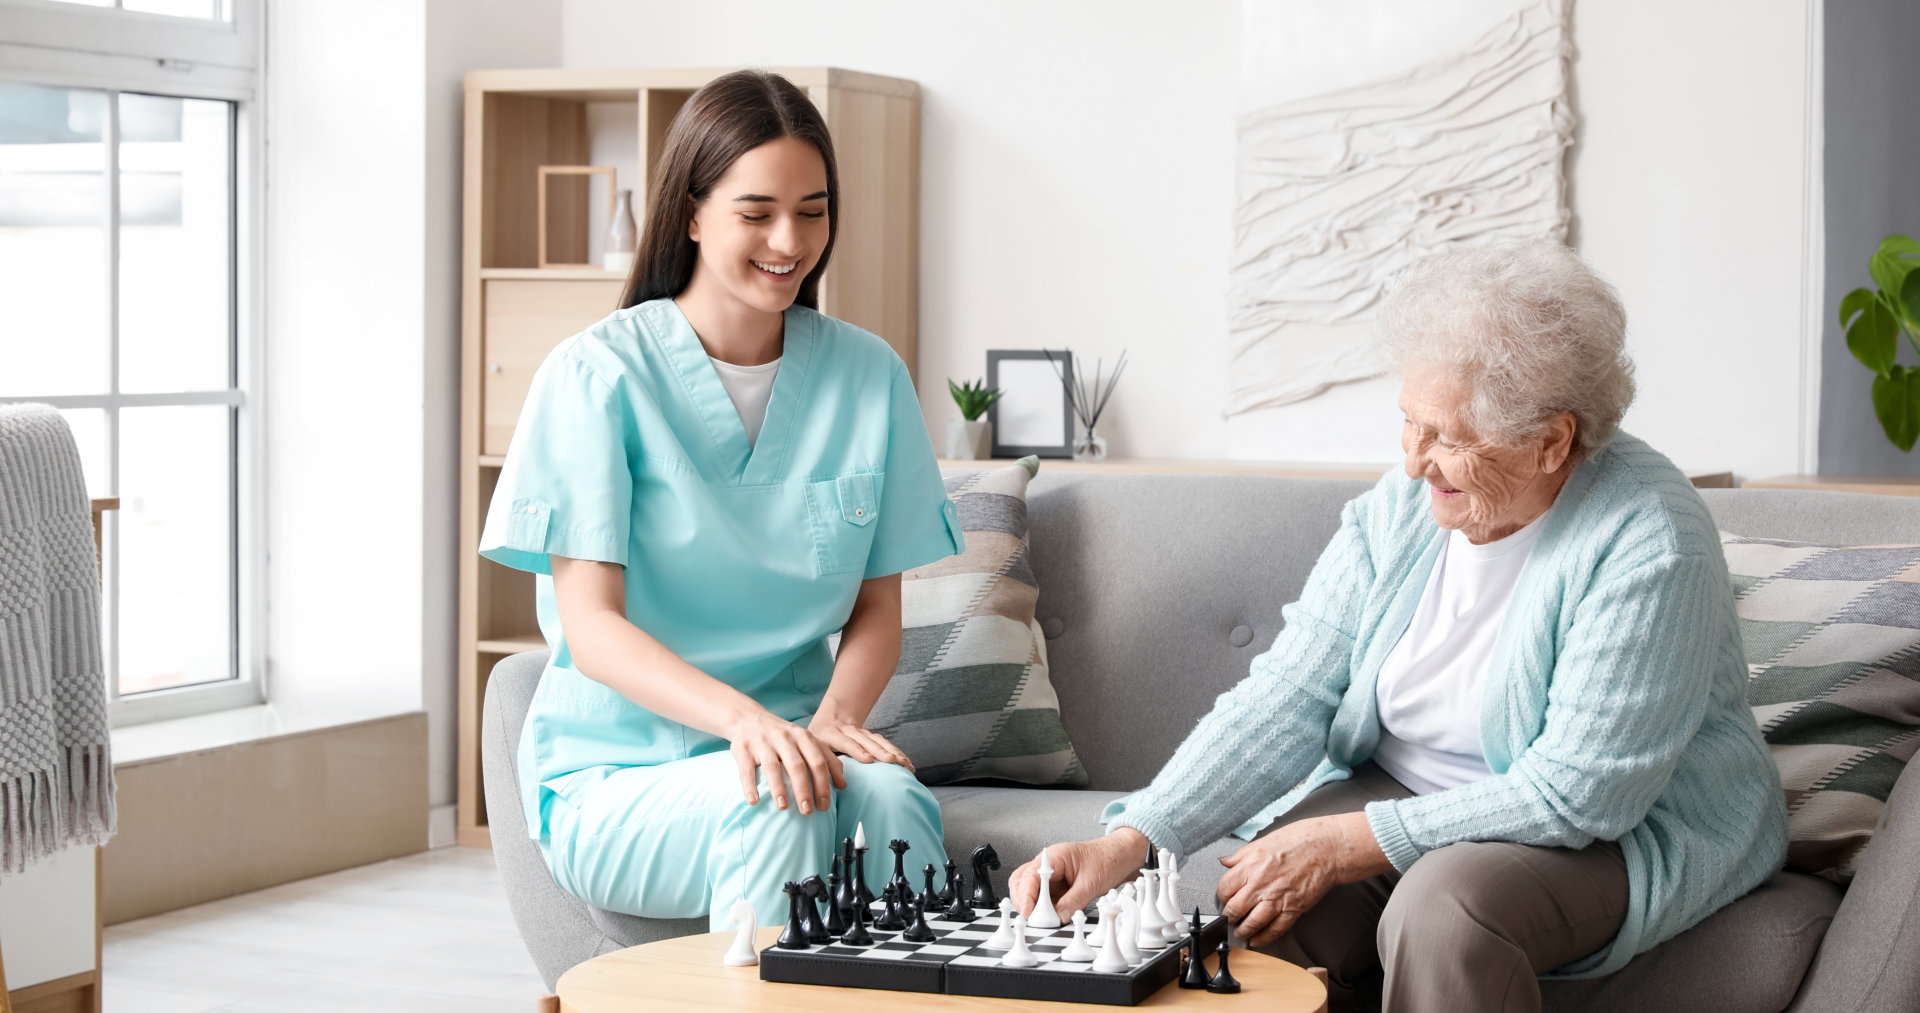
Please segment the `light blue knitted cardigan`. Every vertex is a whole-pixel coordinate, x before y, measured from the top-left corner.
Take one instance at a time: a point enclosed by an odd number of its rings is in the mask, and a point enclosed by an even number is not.
[[[1622,434],[1570,475],[1520,576],[1495,646],[1482,702],[1479,733],[1492,776],[1461,788],[1365,807],[1375,837],[1396,868],[1405,872],[1423,853],[1458,841],[1493,840],[1579,849],[1597,840],[1619,840],[1630,880],[1629,912],[1609,947],[1556,971],[1562,977],[1606,975],[1755,887],[1782,865],[1786,843],[1785,807],[1778,775],[1743,697],[1747,676],[1728,573],[1713,520],[1692,485],[1670,461],[1638,439]],[[1187,855],[1230,832],[1249,839],[1315,787],[1341,778],[1370,757],[1378,739],[1376,680],[1380,666],[1408,626],[1443,538],[1428,508],[1426,484],[1394,471],[1343,509],[1341,526],[1318,561],[1298,601],[1283,608],[1285,627],[1242,682],[1221,696],[1149,786],[1109,805],[1102,820],[1140,830],[1157,845]]]

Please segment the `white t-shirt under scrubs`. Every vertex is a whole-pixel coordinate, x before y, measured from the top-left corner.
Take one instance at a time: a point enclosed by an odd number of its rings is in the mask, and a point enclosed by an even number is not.
[[[1416,794],[1428,794],[1468,784],[1491,775],[1479,738],[1482,689],[1505,611],[1523,566],[1540,535],[1544,515],[1506,538],[1475,546],[1459,531],[1449,531],[1410,625],[1381,668],[1376,689],[1381,735],[1373,759],[1382,769]]]
[[[740,415],[750,447],[754,446],[763,424],[781,359],[777,358],[769,363],[753,366],[734,365],[709,356],[721,383]]]

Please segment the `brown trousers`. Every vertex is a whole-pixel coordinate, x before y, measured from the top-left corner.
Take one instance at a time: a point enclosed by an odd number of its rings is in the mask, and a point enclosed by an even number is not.
[[[1461,842],[1426,853],[1406,873],[1393,872],[1334,888],[1283,937],[1263,951],[1301,965],[1328,969],[1330,1010],[1339,1013],[1369,999],[1377,982],[1384,1013],[1439,1011],[1534,1013],[1542,1008],[1537,975],[1591,954],[1609,942],[1622,927],[1628,903],[1628,879],[1621,850],[1614,842],[1598,842],[1578,851],[1501,842]],[[1262,834],[1295,821],[1362,810],[1369,801],[1410,797],[1412,793],[1370,761],[1356,769],[1352,778],[1320,787]]]

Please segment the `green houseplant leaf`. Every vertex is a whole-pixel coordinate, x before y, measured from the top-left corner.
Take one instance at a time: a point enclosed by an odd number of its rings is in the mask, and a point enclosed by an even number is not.
[[[957,384],[950,378],[949,383],[950,394],[959,408],[965,420],[969,422],[977,421],[1002,395],[1002,391],[996,388],[986,388],[984,381],[978,380]]]
[[[1902,294],[1904,282],[1911,271],[1920,265],[1920,243],[1907,236],[1895,234],[1885,238],[1869,263],[1870,273],[1884,298],[1891,299],[1897,298]]]
[[[1872,398],[1875,411],[1888,438],[1904,452],[1911,451],[1920,436],[1920,367],[1894,365],[1886,374],[1874,377],[1872,388]]]
[[[1845,330],[1847,346],[1856,359],[1878,375],[1885,376],[1895,360],[1898,348],[1898,329],[1893,315],[1874,292],[1863,287],[1855,289],[1843,298],[1840,308],[1840,321]]]

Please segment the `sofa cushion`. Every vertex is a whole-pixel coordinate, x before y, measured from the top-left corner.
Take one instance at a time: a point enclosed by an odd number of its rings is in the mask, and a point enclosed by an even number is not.
[[[1743,643],[1751,672],[1747,696],[1779,768],[1789,807],[1788,867],[1846,882],[1852,877],[1891,789],[1920,744],[1920,546],[1834,547],[1721,534],[1737,597]]]
[[[1010,466],[947,476],[945,480],[966,537],[966,552],[907,572],[902,579],[903,645],[897,670],[870,714],[868,726],[890,739],[914,760],[920,780],[931,785],[986,779],[1041,785],[1085,786],[1088,778],[1061,723],[1059,704],[1051,681],[1045,637],[1034,616],[1039,590],[1028,560],[1027,486],[1039,463],[1029,457]]]
[[[1633,959],[1623,970],[1602,979],[1544,981],[1542,985],[1543,1007],[1551,1013],[1597,1013],[1620,1010],[1655,1011],[1711,1010],[1721,1013],[1778,1013],[1790,1004],[1841,901],[1841,891],[1823,878],[1783,871],[1701,923]]]

